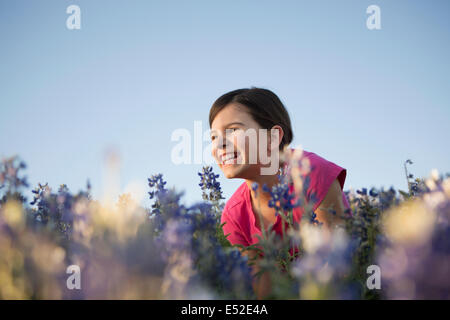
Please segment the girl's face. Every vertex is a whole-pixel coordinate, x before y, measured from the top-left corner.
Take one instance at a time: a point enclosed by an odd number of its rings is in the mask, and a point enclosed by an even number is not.
[[[250,179],[260,175],[261,161],[259,149],[258,150],[260,136],[259,131],[261,127],[246,110],[246,106],[238,103],[231,103],[222,109],[215,117],[211,125],[212,154],[223,173],[228,178],[237,178]],[[267,140],[267,153],[270,154],[270,139]],[[269,135],[271,130],[267,130]]]

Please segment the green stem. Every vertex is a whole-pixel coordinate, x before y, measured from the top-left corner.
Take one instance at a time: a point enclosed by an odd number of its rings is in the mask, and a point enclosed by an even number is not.
[[[407,181],[407,183],[410,196],[411,194],[411,189],[410,185],[409,178],[406,165],[407,163],[406,161],[404,164],[405,173]]]
[[[260,198],[258,195],[258,210],[257,210],[259,217],[260,221],[261,233],[262,231],[263,239],[265,240],[267,239],[266,234],[266,232],[263,219],[261,212],[261,209]],[[258,187],[260,187],[259,185]]]

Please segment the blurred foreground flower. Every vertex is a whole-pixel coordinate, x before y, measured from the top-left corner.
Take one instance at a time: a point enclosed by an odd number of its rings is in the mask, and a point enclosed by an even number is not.
[[[435,170],[426,181],[426,185],[430,187],[428,192],[423,194],[419,197],[414,198],[387,212],[383,222],[383,226],[387,240],[378,255],[378,263],[381,268],[382,281],[386,298],[391,299],[450,299],[450,279],[449,275],[450,263],[450,178],[442,179]]]
[[[142,208],[130,193],[121,194],[115,203],[110,196],[104,201],[92,200],[89,182],[84,190],[74,194],[63,184],[55,191],[46,184],[39,184],[33,191],[34,199],[28,203],[22,193],[27,186],[26,178],[21,175],[26,165],[17,158],[4,159],[0,167],[0,299],[255,299],[251,284],[250,261],[238,251],[238,246],[231,246],[223,233],[220,217],[224,204],[218,177],[210,167],[203,168],[199,175],[204,201],[188,206],[181,203],[183,193],[167,188],[161,173],[148,178],[152,208]],[[411,186],[411,192],[370,188],[345,192],[352,208],[343,215],[344,225],[334,230],[328,230],[315,223],[316,217],[310,206],[305,206],[305,191],[308,185],[309,163],[303,163],[300,167],[292,167],[291,175],[280,177],[280,183],[270,190],[271,203],[286,223],[292,223],[292,210],[301,206],[305,211],[301,224],[290,229],[281,240],[273,231],[264,234],[258,246],[243,248],[260,252],[262,246],[264,253],[261,268],[272,272],[273,288],[271,299],[371,299],[376,298],[405,299],[430,298],[449,299],[449,248],[450,177],[445,179],[434,169],[430,178],[417,182],[417,191]],[[381,266],[382,290],[373,290],[366,287],[367,268],[374,264]],[[82,288],[72,290],[67,287],[69,266],[79,266]],[[298,200],[288,192],[284,178],[293,180]],[[292,247],[298,247],[300,251],[292,252]]]

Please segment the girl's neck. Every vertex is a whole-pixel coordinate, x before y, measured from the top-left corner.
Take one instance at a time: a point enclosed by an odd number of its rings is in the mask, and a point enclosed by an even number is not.
[[[274,185],[279,183],[278,175],[280,174],[280,169],[285,167],[286,163],[282,160],[280,160],[278,167],[279,168],[276,174],[272,175],[259,175],[252,178],[246,179],[247,186],[249,188],[252,200],[266,201],[270,200],[271,196],[268,192],[263,191],[262,187],[265,183],[271,190]],[[258,184],[258,188],[255,192],[252,187],[255,182]]]
[[[264,192],[262,188],[265,183],[270,190],[274,184],[275,186],[278,182],[278,173],[274,175],[264,175],[256,177],[253,179],[246,179],[246,182],[251,194],[252,199],[268,200],[270,199],[270,195],[268,192]],[[252,187],[255,182],[258,184],[258,190],[257,188],[255,192]]]

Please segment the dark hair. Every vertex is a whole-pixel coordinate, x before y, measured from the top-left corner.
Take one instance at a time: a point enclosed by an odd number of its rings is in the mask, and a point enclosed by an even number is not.
[[[263,128],[270,129],[275,125],[279,125],[283,130],[284,135],[280,144],[280,150],[291,142],[293,138],[293,134],[289,115],[285,107],[276,94],[267,89],[252,87],[251,88],[237,89],[224,94],[215,101],[210,110],[209,117],[209,123],[210,127],[217,114],[226,106],[231,103],[239,103],[247,107],[249,113],[258,124]]]

